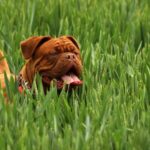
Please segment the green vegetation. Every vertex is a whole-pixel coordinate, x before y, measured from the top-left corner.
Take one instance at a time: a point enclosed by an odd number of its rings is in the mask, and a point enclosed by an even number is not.
[[[0,0],[0,49],[3,49],[10,66],[12,72],[17,74],[24,63],[20,48],[20,41],[34,35],[45,35],[58,36],[66,34],[75,36],[77,40],[80,44],[84,67],[83,77],[84,83],[83,87],[76,91],[67,99],[67,93],[63,92],[58,98],[56,88],[52,88],[50,92],[45,96],[40,87],[37,91],[36,97],[33,99],[31,92],[27,92],[25,96],[18,93],[16,89],[16,85],[12,80],[7,85],[7,91],[12,103],[5,105],[2,91],[0,94],[0,149],[29,150],[44,150],[48,149],[61,150],[96,150],[100,149],[105,150],[109,149],[138,150],[146,150],[150,149],[150,0],[67,0]]]

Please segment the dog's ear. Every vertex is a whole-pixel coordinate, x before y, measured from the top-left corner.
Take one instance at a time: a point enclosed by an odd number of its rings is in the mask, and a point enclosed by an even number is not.
[[[25,40],[20,43],[23,55],[25,59],[29,59],[31,56],[32,58],[32,56],[37,48],[38,47],[44,43],[45,42],[51,39],[51,37],[49,36],[34,36],[32,37],[31,37]]]
[[[70,36],[65,36],[70,40],[71,40],[74,45],[79,49],[80,49],[78,44],[74,37]]]

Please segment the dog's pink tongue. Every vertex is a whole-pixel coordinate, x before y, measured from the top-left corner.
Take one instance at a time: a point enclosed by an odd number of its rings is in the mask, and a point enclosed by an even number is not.
[[[69,74],[71,75],[65,75],[60,78],[64,81],[65,84],[74,85],[82,85],[83,82],[75,75],[73,74]]]

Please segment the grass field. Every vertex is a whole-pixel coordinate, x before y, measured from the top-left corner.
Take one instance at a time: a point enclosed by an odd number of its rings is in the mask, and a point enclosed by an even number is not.
[[[116,150],[150,150],[150,0],[52,0],[0,0],[0,49],[3,49],[10,66],[12,72],[17,74],[24,63],[20,48],[20,41],[34,35],[49,35],[53,36],[68,35],[73,35],[80,44],[84,67],[84,71],[82,77],[84,81],[83,87],[76,91],[68,98],[67,93],[63,92],[58,96],[55,88],[52,88],[50,92],[45,96],[41,88],[37,89],[36,97],[33,100],[32,92],[28,92],[25,96],[19,94],[16,89],[16,84],[11,80],[7,87],[7,91],[12,103],[7,105],[4,104],[4,100],[2,92],[0,92],[0,149],[15,150],[47,150],[45,149],[54,150],[105,150],[109,149]]]

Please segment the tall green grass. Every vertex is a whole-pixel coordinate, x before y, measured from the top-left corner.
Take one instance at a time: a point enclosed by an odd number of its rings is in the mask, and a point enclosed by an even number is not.
[[[29,0],[0,0],[0,47],[4,52],[12,72],[17,74],[24,63],[19,43],[30,36],[37,35],[50,35],[54,37],[66,34],[75,36],[80,44],[84,67],[84,71],[82,77],[84,81],[83,87],[78,90],[74,91],[72,95],[68,97],[67,93],[63,92],[58,96],[55,87],[45,96],[42,91],[42,88],[38,87],[36,96],[34,99],[31,92],[27,91],[25,96],[18,93],[16,85],[12,79],[7,87],[12,103],[5,105],[2,90],[0,93],[0,149],[12,149],[16,150],[29,149],[41,150],[50,149],[78,150],[85,149],[95,150],[100,149],[117,149],[146,150],[150,149],[150,14],[150,0],[93,0]]]

